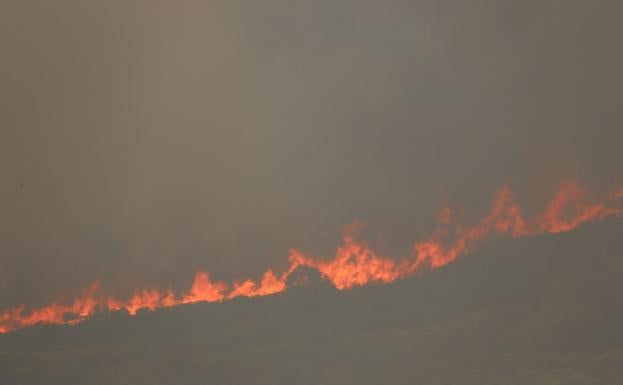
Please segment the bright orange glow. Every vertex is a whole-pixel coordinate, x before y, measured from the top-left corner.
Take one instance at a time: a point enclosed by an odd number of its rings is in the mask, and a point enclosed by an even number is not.
[[[211,280],[207,272],[196,272],[190,291],[178,297],[171,289],[144,288],[137,290],[128,300],[121,300],[104,293],[96,281],[70,304],[55,303],[36,309],[27,309],[24,304],[0,313],[0,334],[40,324],[75,324],[87,319],[97,312],[124,311],[133,316],[141,309],[151,310],[198,302],[218,302],[240,297],[250,297],[270,295],[286,291],[289,276],[299,267],[315,269],[336,288],[342,290],[373,283],[390,283],[420,272],[441,267],[472,251],[488,237],[506,235],[516,238],[549,233],[553,234],[569,231],[586,222],[604,219],[608,217],[623,217],[623,209],[620,202],[623,198],[623,188],[618,188],[598,202],[587,202],[585,195],[575,182],[565,182],[541,214],[529,219],[525,219],[511,189],[507,187],[500,188],[489,213],[476,224],[467,226],[452,223],[453,214],[450,207],[444,206],[440,211],[437,228],[428,240],[414,242],[412,256],[396,259],[380,256],[366,243],[356,239],[357,230],[363,225],[357,222],[345,229],[342,244],[337,247],[334,258],[328,260],[310,257],[295,249],[290,250],[288,269],[279,275],[269,268],[258,282],[248,278],[231,284]]]
[[[210,302],[214,302],[223,300],[225,296],[224,292],[226,291],[227,285],[221,282],[213,283],[210,281],[209,274],[205,272],[197,272],[189,293],[183,296],[181,303]]]

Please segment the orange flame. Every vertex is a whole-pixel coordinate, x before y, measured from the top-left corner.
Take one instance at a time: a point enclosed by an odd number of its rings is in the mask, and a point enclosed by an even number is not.
[[[585,195],[574,182],[565,182],[542,213],[529,220],[525,219],[511,189],[507,187],[500,188],[489,213],[475,225],[469,226],[452,225],[452,209],[443,206],[438,218],[438,226],[429,239],[413,243],[413,256],[398,260],[380,256],[365,242],[356,240],[355,234],[362,224],[357,222],[348,228],[343,237],[343,243],[337,247],[334,258],[329,260],[312,258],[295,249],[290,250],[289,260],[290,266],[284,273],[276,274],[271,268],[266,271],[259,282],[249,279],[235,282],[230,285],[224,282],[213,282],[207,272],[197,272],[189,292],[178,297],[171,289],[162,290],[154,288],[139,289],[127,300],[123,301],[103,293],[98,282],[94,283],[70,304],[55,303],[36,309],[27,310],[24,304],[0,313],[0,334],[40,324],[74,324],[84,321],[99,311],[124,311],[133,316],[141,309],[149,310],[199,302],[218,302],[235,298],[272,295],[286,290],[289,276],[298,268],[302,266],[315,269],[336,288],[342,290],[373,283],[390,283],[423,271],[439,268],[472,251],[489,236],[506,234],[514,238],[549,233],[553,234],[569,231],[586,222],[613,217],[623,217],[623,209],[620,201],[623,197],[623,188],[617,189],[597,203],[586,202]]]

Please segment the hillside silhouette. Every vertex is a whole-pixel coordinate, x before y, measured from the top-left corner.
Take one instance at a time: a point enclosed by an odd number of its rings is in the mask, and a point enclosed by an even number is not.
[[[501,384],[514,385],[593,384],[618,384],[623,376],[623,281],[623,247],[619,241],[623,230],[622,221],[612,220],[589,225],[570,233],[514,240],[502,238],[449,266],[389,285],[376,285],[340,292],[313,276],[283,294],[259,298],[241,298],[225,303],[202,303],[151,312],[145,310],[133,317],[121,313],[101,314],[77,326],[41,326],[0,336],[0,384],[340,384]],[[305,278],[310,272],[302,271],[298,276]]]

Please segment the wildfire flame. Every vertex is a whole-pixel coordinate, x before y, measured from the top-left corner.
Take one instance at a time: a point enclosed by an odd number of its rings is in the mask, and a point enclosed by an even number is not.
[[[612,217],[622,217],[623,187],[615,190],[596,203],[588,203],[581,189],[573,182],[565,182],[541,214],[529,219],[525,219],[511,189],[507,187],[500,187],[489,213],[476,224],[467,227],[452,223],[452,210],[445,206],[440,211],[437,228],[429,239],[414,243],[412,255],[398,260],[380,256],[366,243],[355,238],[358,223],[345,233],[342,244],[337,247],[334,258],[329,260],[312,258],[295,249],[290,250],[288,269],[279,274],[270,269],[265,272],[259,282],[249,279],[229,284],[211,279],[209,273],[200,271],[195,274],[193,283],[188,293],[177,297],[171,289],[164,290],[148,288],[138,290],[126,301],[105,294],[97,281],[92,284],[70,304],[55,303],[36,309],[27,309],[24,304],[0,313],[0,334],[40,324],[75,324],[85,320],[101,311],[124,311],[133,316],[141,309],[152,310],[199,302],[218,302],[240,297],[264,296],[286,291],[288,278],[299,266],[315,269],[336,288],[342,290],[373,283],[390,283],[423,271],[439,268],[472,251],[488,237],[505,234],[515,238],[549,233],[553,234],[569,231],[586,222]]]

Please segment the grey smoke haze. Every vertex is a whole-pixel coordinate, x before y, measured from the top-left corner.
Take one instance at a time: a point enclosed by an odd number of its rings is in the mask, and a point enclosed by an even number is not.
[[[529,208],[543,204],[561,180],[572,177],[597,190],[609,186],[623,165],[622,68],[623,4],[619,1],[250,1],[2,1],[0,9],[0,311],[21,302],[35,304],[68,294],[98,278],[106,288],[124,293],[146,283],[184,288],[197,268],[207,270],[222,279],[256,275],[269,266],[282,266],[291,245],[320,254],[332,250],[341,227],[358,218],[381,227],[381,246],[391,253],[406,252],[412,239],[429,233],[439,201],[444,198],[477,215],[487,207],[496,186],[510,181]]]

